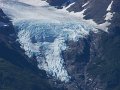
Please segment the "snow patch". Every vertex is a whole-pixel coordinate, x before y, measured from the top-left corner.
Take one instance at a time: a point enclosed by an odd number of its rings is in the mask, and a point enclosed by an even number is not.
[[[112,20],[112,18],[115,13],[108,12],[105,17],[106,22],[107,21]]]
[[[105,15],[105,19],[103,20],[106,20],[105,23],[101,24],[99,24],[98,28],[103,30],[107,32],[108,32],[108,28],[111,23],[109,22],[111,21],[113,16],[115,13],[114,11],[112,14],[111,10],[113,2],[112,0],[107,9],[107,14]]]
[[[89,4],[89,1],[86,2],[86,3],[81,6],[84,7]]]
[[[113,0],[112,0],[107,9],[107,11],[111,11],[112,6],[113,2]]]
[[[112,23],[106,22],[105,23],[99,24],[97,28],[105,31],[106,32],[108,32],[108,26]]]
[[[0,22],[0,27],[4,27],[2,26],[6,27],[9,26],[9,25],[3,22]]]
[[[63,7],[63,9],[67,10],[69,8],[76,3],[74,2],[70,4],[66,7]]]

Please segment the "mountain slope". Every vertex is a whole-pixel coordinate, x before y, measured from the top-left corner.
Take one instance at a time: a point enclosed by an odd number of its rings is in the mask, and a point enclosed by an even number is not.
[[[28,45],[30,39],[30,47],[21,49],[19,43],[15,44],[13,40],[16,40],[15,32],[9,32],[7,35],[6,33],[1,31],[0,38],[1,43],[0,48],[2,50],[0,53],[2,59],[0,64],[1,68],[8,69],[8,74],[10,70],[11,70],[16,77],[17,82],[25,82],[25,86],[22,84],[17,83],[17,86],[24,86],[23,88],[32,90],[36,89],[41,90],[48,90],[52,87],[57,87],[53,90],[61,89],[59,90],[120,90],[120,60],[119,62],[120,56],[120,12],[119,5],[120,1],[118,0],[68,0],[48,0],[47,2],[51,5],[56,7],[60,9],[56,9],[52,7],[45,3],[40,4],[32,3],[31,2],[22,4],[21,2],[26,0],[18,0],[21,1],[15,9],[12,8],[15,12],[10,13],[10,10],[8,15],[13,16],[17,13],[17,19],[26,19],[21,22],[13,23],[15,24],[14,28],[18,31],[21,31],[21,33],[18,33],[19,41],[20,39],[24,47],[24,43]],[[76,15],[76,14],[81,15],[81,11],[86,22],[87,20],[89,24],[92,25],[89,19],[92,19],[95,23],[99,25],[99,31],[96,33],[90,29],[89,33],[83,37],[79,37],[79,35],[83,35],[86,33],[77,33],[76,27],[80,25],[77,29],[85,31],[85,30],[89,30],[87,23],[82,24],[82,19],[78,19],[79,23],[73,22],[66,25],[65,20],[68,22],[77,20],[71,16],[71,18],[68,13]],[[41,60],[43,60],[38,63],[40,63],[45,60],[47,55],[47,60],[41,64],[38,65],[43,65],[46,71],[50,71],[52,73],[46,73],[51,75],[51,79],[45,78],[46,76],[44,71],[38,70],[36,62],[36,58]],[[63,78],[65,77],[60,76],[65,74],[58,71],[60,71],[67,72],[70,77],[67,83],[62,82],[57,78],[53,78],[52,74],[53,75],[59,76]],[[23,5],[27,13],[18,13],[16,9],[21,10],[20,5]],[[1,83],[3,83],[1,87],[6,87],[8,84],[1,73],[2,80],[3,79]],[[69,39],[69,36],[73,37],[74,30],[77,34],[77,40]],[[36,46],[39,41],[39,45],[43,43],[41,48],[40,46],[40,50],[42,50],[42,53],[37,50]],[[28,52],[27,55],[31,55],[31,51],[33,50],[32,55],[33,56],[30,60],[25,54],[24,50]],[[11,68],[16,69],[20,72],[16,72],[13,71],[7,67],[3,67],[7,64]],[[29,10],[31,7],[34,8],[35,14],[31,13]],[[43,23],[38,20],[42,18],[48,19]],[[68,12],[66,15],[66,12],[61,14],[60,12],[66,8]],[[39,14],[34,7],[39,6],[43,9],[36,8],[40,11]],[[56,24],[56,21],[64,21],[62,24]],[[50,12],[48,16],[43,12]],[[18,56],[15,60],[13,55]],[[73,31],[71,36],[69,30]],[[3,25],[7,28],[4,23],[0,24]],[[52,20],[55,20],[55,22],[51,23]],[[60,38],[55,39],[58,35]],[[66,33],[61,31],[69,31]],[[60,43],[65,39],[64,43]],[[25,77],[25,80],[21,79],[21,78]],[[1,27],[2,31],[5,28]],[[19,73],[22,73],[22,75],[19,76]],[[6,21],[4,18],[2,22]],[[56,30],[58,34],[54,33]],[[42,42],[49,42],[47,44]],[[5,81],[5,86],[4,85],[3,81]],[[11,87],[14,88],[14,86],[10,85]],[[38,21],[35,21],[37,17]],[[9,33],[12,33],[9,37]],[[29,32],[31,37],[29,38]],[[9,53],[13,53],[10,56]],[[29,80],[32,83],[28,83]],[[9,79],[14,78],[13,76]],[[40,83],[41,81],[45,84]],[[33,19],[32,21],[28,19]],[[30,78],[33,76],[35,78]],[[41,14],[41,9],[42,11],[42,15]],[[67,36],[67,39],[64,37]],[[71,26],[73,26],[72,28],[71,30]],[[41,32],[37,31],[41,30]],[[37,79],[37,83],[35,82]],[[37,55],[40,57],[38,58]],[[43,78],[44,74],[45,77]],[[64,60],[64,64],[63,62],[62,62]],[[65,71],[63,69],[64,67]],[[51,86],[48,85],[51,84]],[[55,69],[55,74],[54,72]]]

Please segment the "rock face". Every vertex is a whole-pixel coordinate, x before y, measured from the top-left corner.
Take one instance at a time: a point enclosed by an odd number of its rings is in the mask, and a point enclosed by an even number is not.
[[[96,23],[100,24],[105,22],[105,16],[108,12],[107,10],[109,5],[110,5],[112,1],[113,1],[112,8],[111,6],[111,10],[112,14],[114,12],[119,12],[120,10],[119,11],[120,4],[119,6],[120,1],[119,0],[101,0],[103,1],[99,0],[95,1],[97,0],[68,0],[70,1],[66,0],[66,1],[64,0],[64,2],[61,1],[60,4],[61,2],[61,7],[70,5],[71,6],[70,7],[66,9],[71,12],[72,11],[77,12],[81,12],[79,11],[85,10],[84,15],[85,15],[84,18],[87,19],[93,19]],[[48,3],[50,3],[50,4],[51,5],[60,7],[60,5],[56,4],[54,0],[49,0]],[[55,3],[53,4],[51,4],[51,3]],[[73,4],[71,5],[69,4]]]
[[[119,49],[120,49],[119,45],[120,47],[119,39],[120,41],[120,33],[118,28],[116,29],[115,27],[114,32],[113,31],[108,34],[109,33],[100,32],[99,34],[91,33],[92,34],[88,37],[84,39],[79,40],[79,42],[69,42],[68,44],[70,48],[68,51],[64,51],[64,56],[67,68],[69,73],[72,77],[71,78],[71,82],[65,86],[69,87],[68,88],[68,90],[118,90],[120,89],[119,85],[120,85],[119,81],[120,77],[119,69],[120,61],[119,63],[120,54]]]
[[[87,66],[87,76],[88,80],[86,80],[90,83],[87,83],[88,87],[90,88],[91,86],[95,88],[97,88],[101,90],[119,90],[120,87],[119,86],[120,83],[119,82],[120,75],[119,71],[118,67],[119,69],[119,63],[120,63],[118,59],[120,58],[119,46],[120,42],[119,44],[120,36],[119,29],[114,29],[114,32],[110,32],[109,34],[103,33],[96,36],[94,36],[94,39],[91,46],[91,55],[89,64]],[[92,90],[94,89],[89,89]]]
[[[69,0],[49,0],[47,1],[50,5],[60,7]]]
[[[63,52],[63,56],[65,60],[68,71],[71,76],[71,82],[65,86],[69,89],[67,90],[119,90],[120,88],[120,72],[119,66],[120,64],[119,60],[120,58],[120,42],[119,44],[120,38],[120,9],[119,11],[120,5],[117,4],[120,3],[120,1],[118,0],[113,0],[113,5],[112,3],[111,10],[112,14],[113,12],[115,13],[111,21],[108,22],[112,23],[109,25],[109,33],[106,33],[102,31],[96,34],[91,32],[91,34],[87,37],[83,39],[81,39],[77,42],[73,42],[71,41],[67,42],[69,47],[69,49]],[[71,11],[73,11],[78,12],[83,10],[86,9],[84,13],[85,16],[83,17],[86,19],[93,19],[96,23],[100,24],[105,22],[105,15],[109,12],[107,11],[108,7],[112,1],[112,0],[96,0],[76,0],[67,2],[61,4],[61,6],[67,5],[71,3],[70,2],[75,3],[66,10]],[[54,0],[51,0],[51,2],[54,2]]]

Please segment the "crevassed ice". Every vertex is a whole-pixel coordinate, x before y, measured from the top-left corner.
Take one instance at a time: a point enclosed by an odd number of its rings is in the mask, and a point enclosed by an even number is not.
[[[31,57],[34,55],[35,55],[38,62],[39,63],[38,66],[40,69],[43,69],[47,71],[48,75],[50,75],[62,81],[68,82],[70,78],[70,77],[67,72],[64,65],[64,61],[61,55],[61,52],[67,48],[65,41],[68,40],[72,40],[76,41],[81,37],[83,37],[89,34],[89,31],[93,28],[88,27],[82,23],[78,22],[67,22],[57,23],[53,23],[46,21],[26,20],[24,21],[25,20],[17,22],[15,24],[18,30],[18,35],[19,39],[17,40],[21,43],[21,47],[25,50],[27,55],[30,57]]]
[[[67,82],[69,81],[70,77],[66,69],[64,62],[64,60],[61,53],[62,51],[67,49],[67,47],[65,41],[68,40],[72,40],[76,41],[81,37],[83,37],[89,34],[89,31],[93,31],[95,29],[92,24],[87,25],[85,22],[80,21],[80,19],[71,15],[68,14],[70,13],[64,12],[58,11],[58,10],[48,5],[47,3],[40,0],[35,0],[33,4],[32,0],[26,1],[28,0],[0,0],[0,8],[12,19],[13,23],[16,27],[18,34],[18,41],[20,42],[21,46],[25,51],[26,55],[27,55],[30,57],[35,56],[38,62],[38,66],[39,68],[44,70],[50,75],[62,81]]]

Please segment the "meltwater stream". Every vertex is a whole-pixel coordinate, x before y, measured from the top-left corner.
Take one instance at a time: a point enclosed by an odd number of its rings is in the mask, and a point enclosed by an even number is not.
[[[38,62],[38,67],[46,71],[48,75],[52,76],[55,78],[64,82],[68,82],[70,78],[65,66],[64,60],[61,53],[62,51],[67,49],[68,47],[65,42],[67,41],[65,40],[70,40],[77,41],[78,39],[83,37],[89,34],[90,31],[95,30],[93,29],[95,28],[90,25],[88,25],[65,13],[56,12],[58,11],[52,7],[51,7],[46,3],[45,2],[40,0],[35,0],[38,1],[39,1],[40,5],[38,6],[34,3],[33,5],[25,2],[28,2],[25,0],[0,0],[1,4],[2,3],[1,7],[4,11],[12,20],[14,25],[17,32],[18,37],[17,42],[18,40],[21,45],[21,46],[25,51],[26,55],[27,55],[30,57],[35,56]]]

